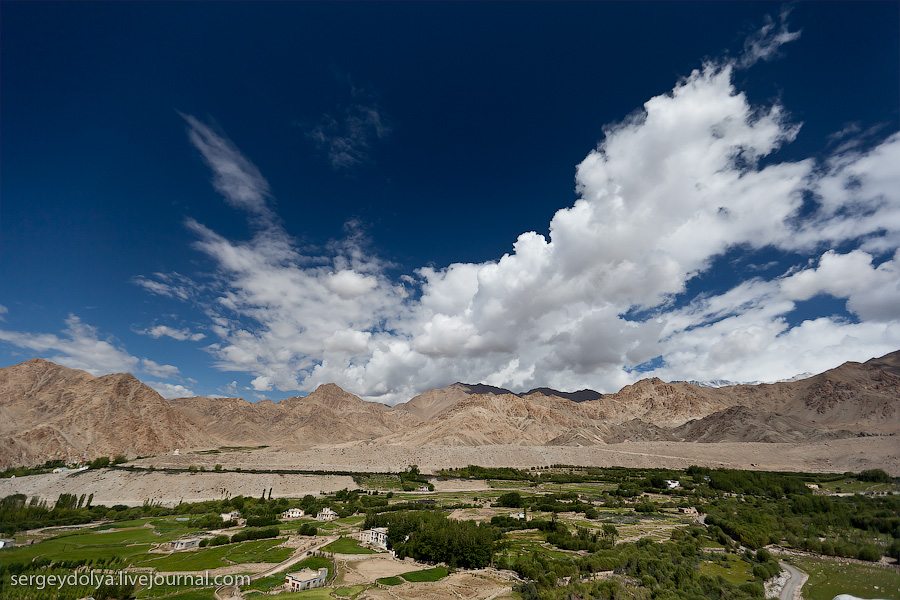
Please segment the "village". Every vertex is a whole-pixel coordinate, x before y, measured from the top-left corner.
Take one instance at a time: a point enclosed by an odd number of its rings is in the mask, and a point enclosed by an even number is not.
[[[154,577],[158,584],[124,591],[132,597],[174,600],[248,600],[272,596],[282,600],[564,600],[565,590],[616,589],[622,594],[652,583],[638,572],[640,560],[657,560],[660,569],[691,569],[694,578],[733,590],[734,598],[754,597],[766,582],[766,593],[778,594],[779,559],[834,579],[833,564],[852,569],[853,592],[872,592],[900,583],[900,570],[893,558],[837,562],[822,550],[864,555],[870,547],[886,554],[893,551],[886,546],[848,547],[846,539],[862,539],[860,532],[847,530],[812,552],[807,549],[812,542],[785,537],[779,546],[754,529],[723,521],[723,513],[783,492],[857,506],[857,520],[871,503],[890,504],[900,490],[895,481],[873,482],[826,474],[799,477],[727,470],[606,469],[547,466],[532,470],[468,468],[423,475],[413,466],[398,474],[358,474],[349,479],[356,487],[298,497],[273,497],[271,486],[255,497],[232,495],[224,488],[220,499],[166,506],[145,502],[143,506],[93,506],[82,497],[62,496],[45,518],[55,514],[88,517],[89,523],[23,529],[3,536],[0,569],[4,582],[22,574],[121,573]],[[23,498],[9,497],[0,500],[7,523],[44,509]],[[82,600],[120,597],[88,587],[74,587],[49,597],[61,600]],[[3,600],[37,598],[24,587],[5,586]],[[188,576],[203,580],[188,586],[177,582]],[[653,581],[661,581],[667,571],[657,571]],[[193,478],[206,477],[202,471],[191,471]],[[659,552],[673,553],[660,562]],[[812,579],[812,589],[825,583]]]

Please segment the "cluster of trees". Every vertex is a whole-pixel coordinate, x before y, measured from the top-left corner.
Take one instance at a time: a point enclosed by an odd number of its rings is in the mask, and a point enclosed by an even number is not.
[[[53,469],[66,466],[65,460],[48,460],[42,465],[27,467],[24,466],[10,467],[0,473],[0,478],[20,477],[29,475],[40,474],[49,472]]]
[[[502,531],[489,525],[480,525],[470,521],[458,521],[447,518],[444,514],[428,511],[408,511],[374,514],[368,513],[363,528],[388,527],[388,547],[393,549],[400,559],[408,556],[419,560],[445,563],[452,567],[479,568],[490,565],[495,546],[502,536]]]
[[[202,547],[211,546],[215,546],[252,540],[264,539],[276,537],[281,533],[276,526],[271,528],[257,529],[245,529],[230,536],[224,534],[201,540],[199,545]]]
[[[413,491],[418,487],[424,485],[428,487],[430,491],[434,491],[434,486],[423,476],[421,474],[417,465],[411,465],[407,470],[399,473],[401,488],[405,491]]]
[[[92,522],[106,515],[108,511],[104,506],[91,507],[93,496],[62,494],[52,508],[44,501],[33,498],[29,501],[24,494],[15,494],[0,499],[0,534],[11,535],[18,531],[56,525],[72,525]]]
[[[758,548],[771,543],[781,543],[823,554],[877,561],[884,552],[895,557],[900,555],[900,499],[896,496],[874,497],[855,496],[835,498],[804,493],[776,499],[769,497],[719,498],[706,505],[703,510],[708,513],[705,523],[718,527],[730,537],[751,548]],[[891,535],[892,541],[886,544],[878,541],[879,535]]]
[[[687,469],[687,473],[697,482],[698,477],[713,489],[731,493],[766,497],[776,499],[785,497],[789,495],[811,495],[811,491],[799,476],[774,472],[746,471],[730,469],[714,469],[692,466]]]
[[[700,538],[704,532],[699,527],[678,531],[671,542],[659,543],[647,538],[631,543],[617,544],[614,549],[600,549],[589,554],[565,559],[554,559],[540,553],[521,556],[499,566],[513,569],[521,576],[532,581],[517,587],[524,600],[568,600],[572,598],[606,599],[639,598],[734,600],[746,600],[764,597],[763,581],[781,569],[765,550],[747,554],[747,559],[753,566],[754,581],[740,585],[734,585],[722,579],[701,575],[697,566],[704,557],[700,548]],[[585,576],[599,571],[612,571],[639,581],[644,589],[629,588],[616,581],[581,581]],[[561,577],[571,577],[570,583],[565,586],[556,586]]]

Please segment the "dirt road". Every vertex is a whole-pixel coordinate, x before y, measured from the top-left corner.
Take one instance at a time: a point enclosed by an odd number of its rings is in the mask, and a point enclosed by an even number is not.
[[[783,562],[780,562],[781,567],[789,572],[790,577],[785,584],[780,594],[780,600],[800,600],[802,587],[808,579],[808,575],[796,568]]]

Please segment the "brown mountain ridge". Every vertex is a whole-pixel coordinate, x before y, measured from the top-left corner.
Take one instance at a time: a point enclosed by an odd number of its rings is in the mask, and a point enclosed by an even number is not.
[[[800,381],[710,388],[646,378],[609,395],[586,390],[568,394],[543,387],[520,394],[481,384],[457,384],[426,392],[393,407],[365,401],[333,384],[323,385],[305,397],[252,403],[240,398],[193,397],[167,400],[128,373],[98,377],[39,359],[0,369],[0,466],[28,465],[58,458],[73,462],[81,457],[160,454],[179,449],[258,445],[304,449],[374,443],[405,447],[518,445],[529,446],[592,446],[630,441],[743,442],[791,443],[823,441],[847,437],[900,434],[900,351],[862,363],[852,362]]]

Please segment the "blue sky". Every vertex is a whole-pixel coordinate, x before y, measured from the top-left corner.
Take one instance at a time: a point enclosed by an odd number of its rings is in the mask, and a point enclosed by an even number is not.
[[[332,381],[367,399],[393,403],[458,380],[522,389],[541,386],[611,392],[641,377],[773,381],[900,349],[900,114],[900,40],[897,3],[346,3],[4,3],[0,35],[0,367],[38,356],[97,374],[130,371],[168,397],[198,394],[281,399]]]

